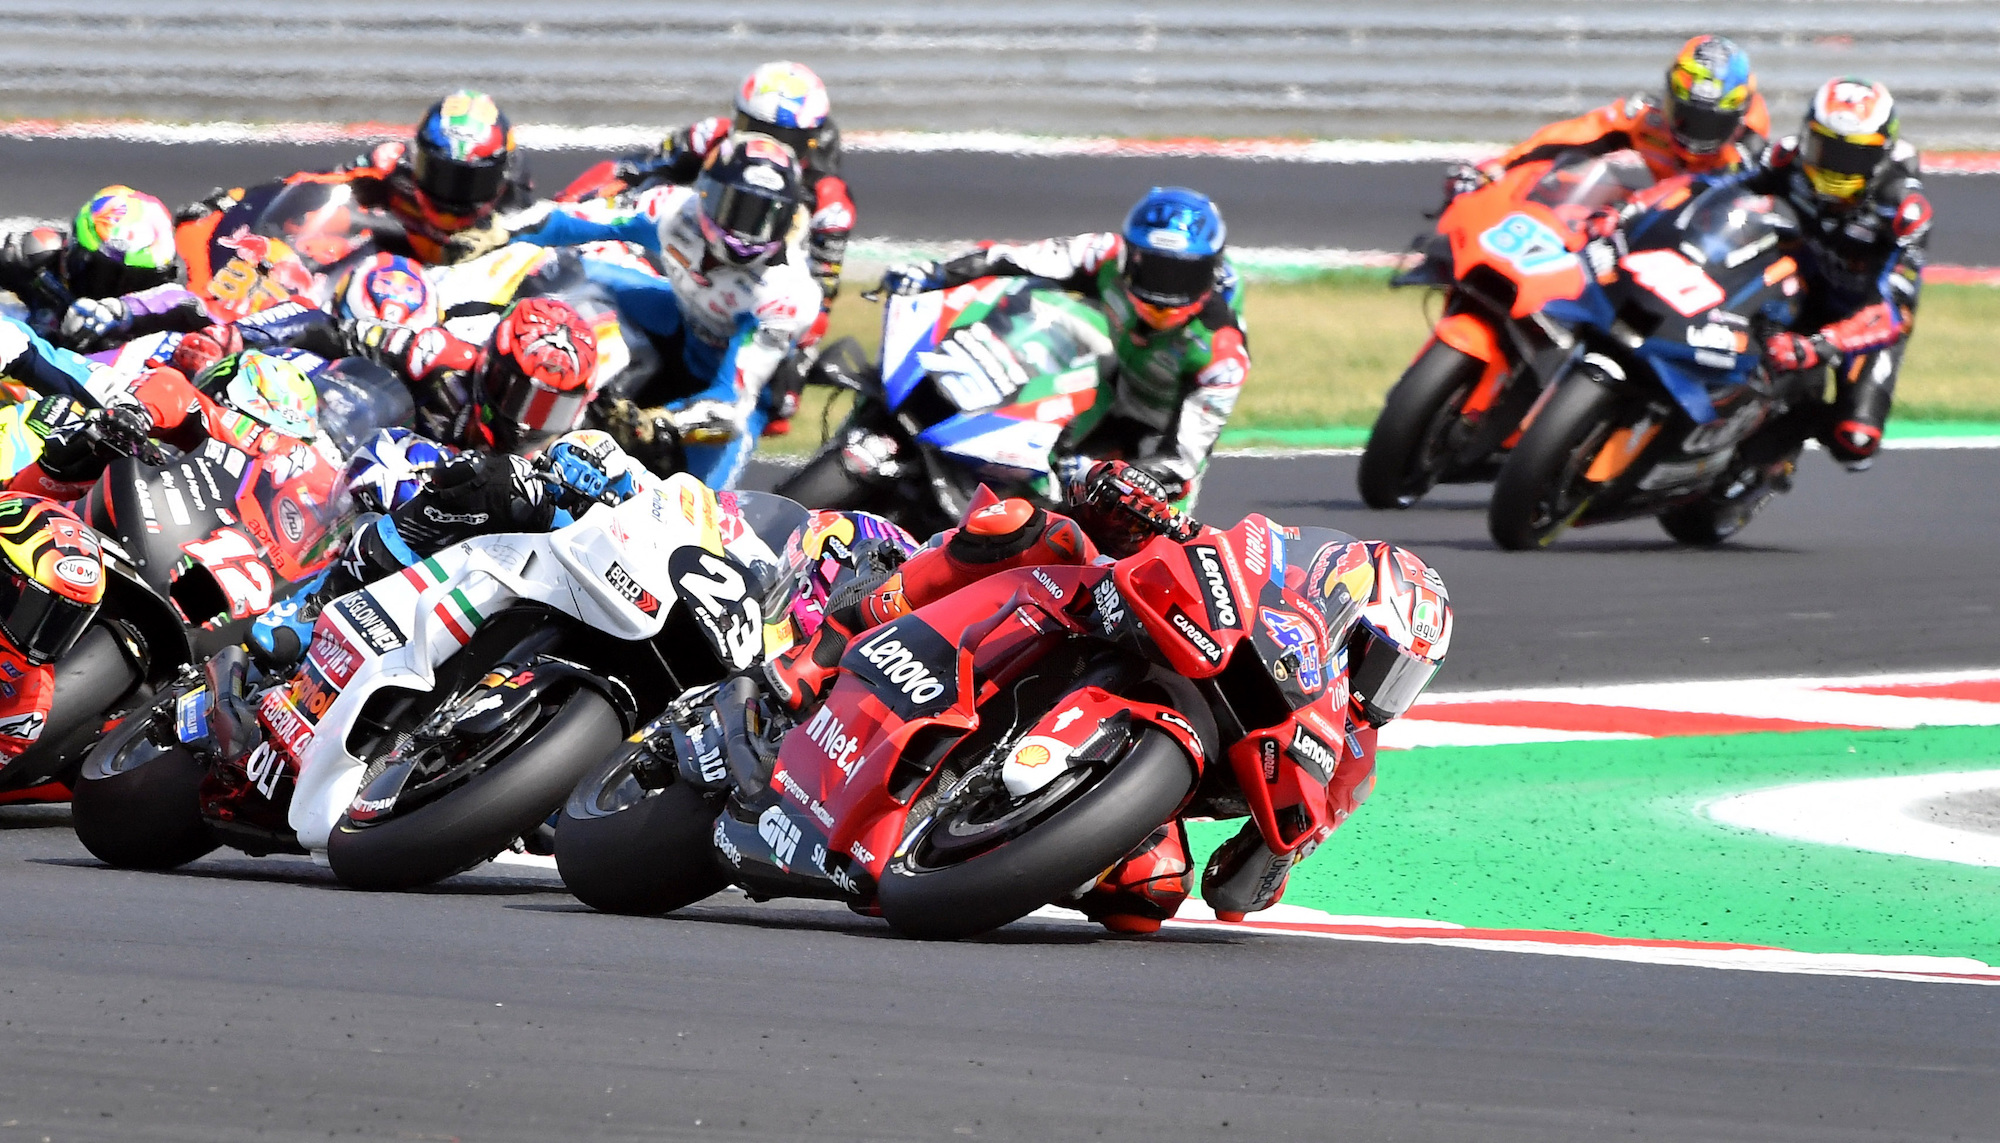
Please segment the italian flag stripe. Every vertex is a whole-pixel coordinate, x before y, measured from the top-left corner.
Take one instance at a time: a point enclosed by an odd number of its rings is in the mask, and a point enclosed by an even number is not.
[[[447,576],[443,568],[431,558],[425,558],[418,563],[406,568],[400,573],[404,579],[420,590],[444,582]]]
[[[472,633],[483,622],[483,618],[470,603],[461,590],[455,589],[434,607],[434,612],[461,644],[469,641]]]

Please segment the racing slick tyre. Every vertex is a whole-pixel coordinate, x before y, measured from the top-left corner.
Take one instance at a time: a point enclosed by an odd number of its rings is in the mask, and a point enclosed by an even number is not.
[[[1433,341],[1408,368],[1390,392],[1370,433],[1358,469],[1358,489],[1366,506],[1380,510],[1409,508],[1434,487],[1446,473],[1465,434],[1461,409],[1480,377],[1484,362],[1438,341]]]
[[[1620,397],[1590,370],[1580,370],[1564,381],[1539,412],[1501,468],[1488,509],[1489,532],[1497,544],[1509,550],[1529,550],[1549,546],[1589,505],[1593,487],[1584,475],[1614,428]]]
[[[1675,541],[1692,546],[1716,546],[1741,530],[1761,503],[1759,498],[1741,497],[1734,500],[1706,498],[1691,504],[1677,506],[1661,512],[1658,517],[1661,526]]]
[[[1019,802],[1008,798],[1003,785],[992,794],[939,806],[909,833],[886,868],[877,894],[883,917],[897,930],[914,938],[951,940],[973,936],[1005,925],[1091,881],[1135,849],[1179,808],[1193,787],[1196,773],[1181,745],[1150,724],[1140,729],[1124,755],[1107,768],[1073,768]]]
[[[474,758],[453,760],[451,769],[472,768],[472,776],[406,811],[363,824],[344,814],[328,838],[328,861],[334,873],[345,885],[362,890],[395,890],[413,888],[447,878],[495,856],[547,819],[591,766],[616,747],[624,734],[620,717],[606,698],[587,688],[570,693],[546,719],[515,734],[497,732],[492,742],[473,745]],[[499,753],[499,757],[478,758],[477,753]]]
[[[143,681],[138,667],[123,649],[118,635],[103,623],[95,623],[55,665],[53,685],[54,699],[41,735],[34,745],[0,768],[0,790],[20,789],[53,781],[73,785],[77,769],[91,745],[101,737],[106,719],[128,698],[144,701],[145,694],[135,695]]]
[[[200,813],[199,791],[208,768],[177,740],[172,711],[181,691],[177,689],[151,707],[131,715],[96,746],[84,759],[72,797],[72,824],[79,839],[90,853],[114,867],[142,869],[170,869],[186,864],[217,848],[219,844]]]
[[[565,806],[555,834],[555,859],[564,884],[585,904],[604,913],[657,916],[702,900],[726,888],[727,877],[715,858],[711,836],[721,808],[719,796],[707,795],[678,779],[657,792],[643,788],[634,773],[634,752],[622,748],[579,783]]]

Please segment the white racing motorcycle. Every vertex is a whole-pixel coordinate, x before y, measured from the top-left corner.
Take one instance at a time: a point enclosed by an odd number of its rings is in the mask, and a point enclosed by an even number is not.
[[[224,844],[252,854],[322,853],[342,882],[366,889],[412,888],[451,876],[512,847],[550,852],[547,821],[580,778],[667,697],[748,666],[763,653],[761,602],[778,569],[777,552],[807,514],[790,500],[758,493],[718,494],[680,473],[615,504],[593,503],[574,523],[549,533],[476,536],[324,606],[306,657],[285,675],[251,678],[242,648],[230,648],[112,731],[86,760],[72,801],[76,834],[93,854],[114,866],[162,869],[183,865]]]

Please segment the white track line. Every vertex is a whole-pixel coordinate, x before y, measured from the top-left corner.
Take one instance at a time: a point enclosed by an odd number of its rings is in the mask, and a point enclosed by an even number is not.
[[[1802,783],[1773,787],[1723,798],[1701,805],[1699,812],[1718,823],[1794,840],[1983,867],[2000,867],[2000,835],[1945,826],[1920,817],[1917,802],[2000,788],[2000,770],[1980,770]]]

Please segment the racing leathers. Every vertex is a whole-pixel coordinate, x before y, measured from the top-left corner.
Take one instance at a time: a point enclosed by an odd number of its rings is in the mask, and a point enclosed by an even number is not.
[[[1096,459],[1123,459],[1161,481],[1183,506],[1193,505],[1207,461],[1238,400],[1251,367],[1235,269],[1224,260],[1212,292],[1196,316],[1177,328],[1158,331],[1140,319],[1123,285],[1124,239],[1107,231],[1018,245],[996,244],[937,266],[926,287],[947,289],[988,275],[1044,277],[1100,302],[1106,309],[1117,360],[1109,411],[1082,439],[1061,441],[1057,447],[1066,476],[1087,470]]]
[[[35,392],[44,395],[64,395],[93,406],[96,402],[85,387],[91,372],[91,362],[70,350],[54,346],[37,333],[29,324],[18,319],[0,315],[0,375],[23,383]]]
[[[1742,134],[1708,154],[1686,154],[1677,147],[1666,115],[1656,100],[1647,94],[1634,94],[1573,118],[1549,124],[1496,159],[1480,164],[1479,171],[1489,180],[1525,162],[1551,159],[1568,152],[1581,151],[1599,155],[1625,149],[1634,150],[1645,160],[1656,180],[1684,173],[1705,174],[1733,171],[1754,165],[1762,155],[1770,130],[1768,109],[1761,96],[1753,93],[1744,115]]]
[[[1887,171],[1877,176],[1859,202],[1839,210],[1827,208],[1799,168],[1796,138],[1786,138],[1772,147],[1765,166],[1720,180],[1753,192],[1786,197],[1798,213],[1803,231],[1800,272],[1806,288],[1804,302],[1791,331],[1767,338],[1766,358],[1773,369],[1822,371],[1834,367],[1834,396],[1830,405],[1815,405],[1784,419],[1789,425],[1777,431],[1818,437],[1836,460],[1851,468],[1865,468],[1877,451],[1892,402],[1899,366],[1913,328],[1933,210],[1921,187],[1916,148],[1901,140],[1894,145]]]
[[[805,260],[802,225],[795,225],[788,239],[770,259],[741,264],[720,261],[711,252],[700,227],[700,200],[691,188],[666,184],[641,192],[632,206],[604,216],[597,203],[555,211],[529,223],[518,238],[549,247],[608,241],[630,242],[658,255],[663,277],[594,259],[586,262],[589,278],[613,292],[621,315],[664,343],[682,368],[657,396],[685,440],[688,470],[713,489],[733,488],[773,411],[765,390],[779,364],[811,327],[820,310],[821,292]]]
[[[838,293],[847,245],[857,216],[848,186],[840,175],[841,153],[840,132],[830,117],[822,124],[812,146],[800,158],[811,211],[807,247],[812,272],[823,292],[823,307],[828,308]],[[652,181],[692,185],[707,157],[731,130],[731,119],[717,115],[685,126],[670,134],[656,150],[621,159],[616,171],[630,186],[641,187]],[[812,335],[823,333],[824,321],[816,322]]]
[[[6,233],[0,240],[0,288],[15,294],[27,311],[27,323],[41,336],[54,336],[63,315],[73,300],[59,273],[62,257],[72,238],[64,231],[50,226],[36,226]]]

